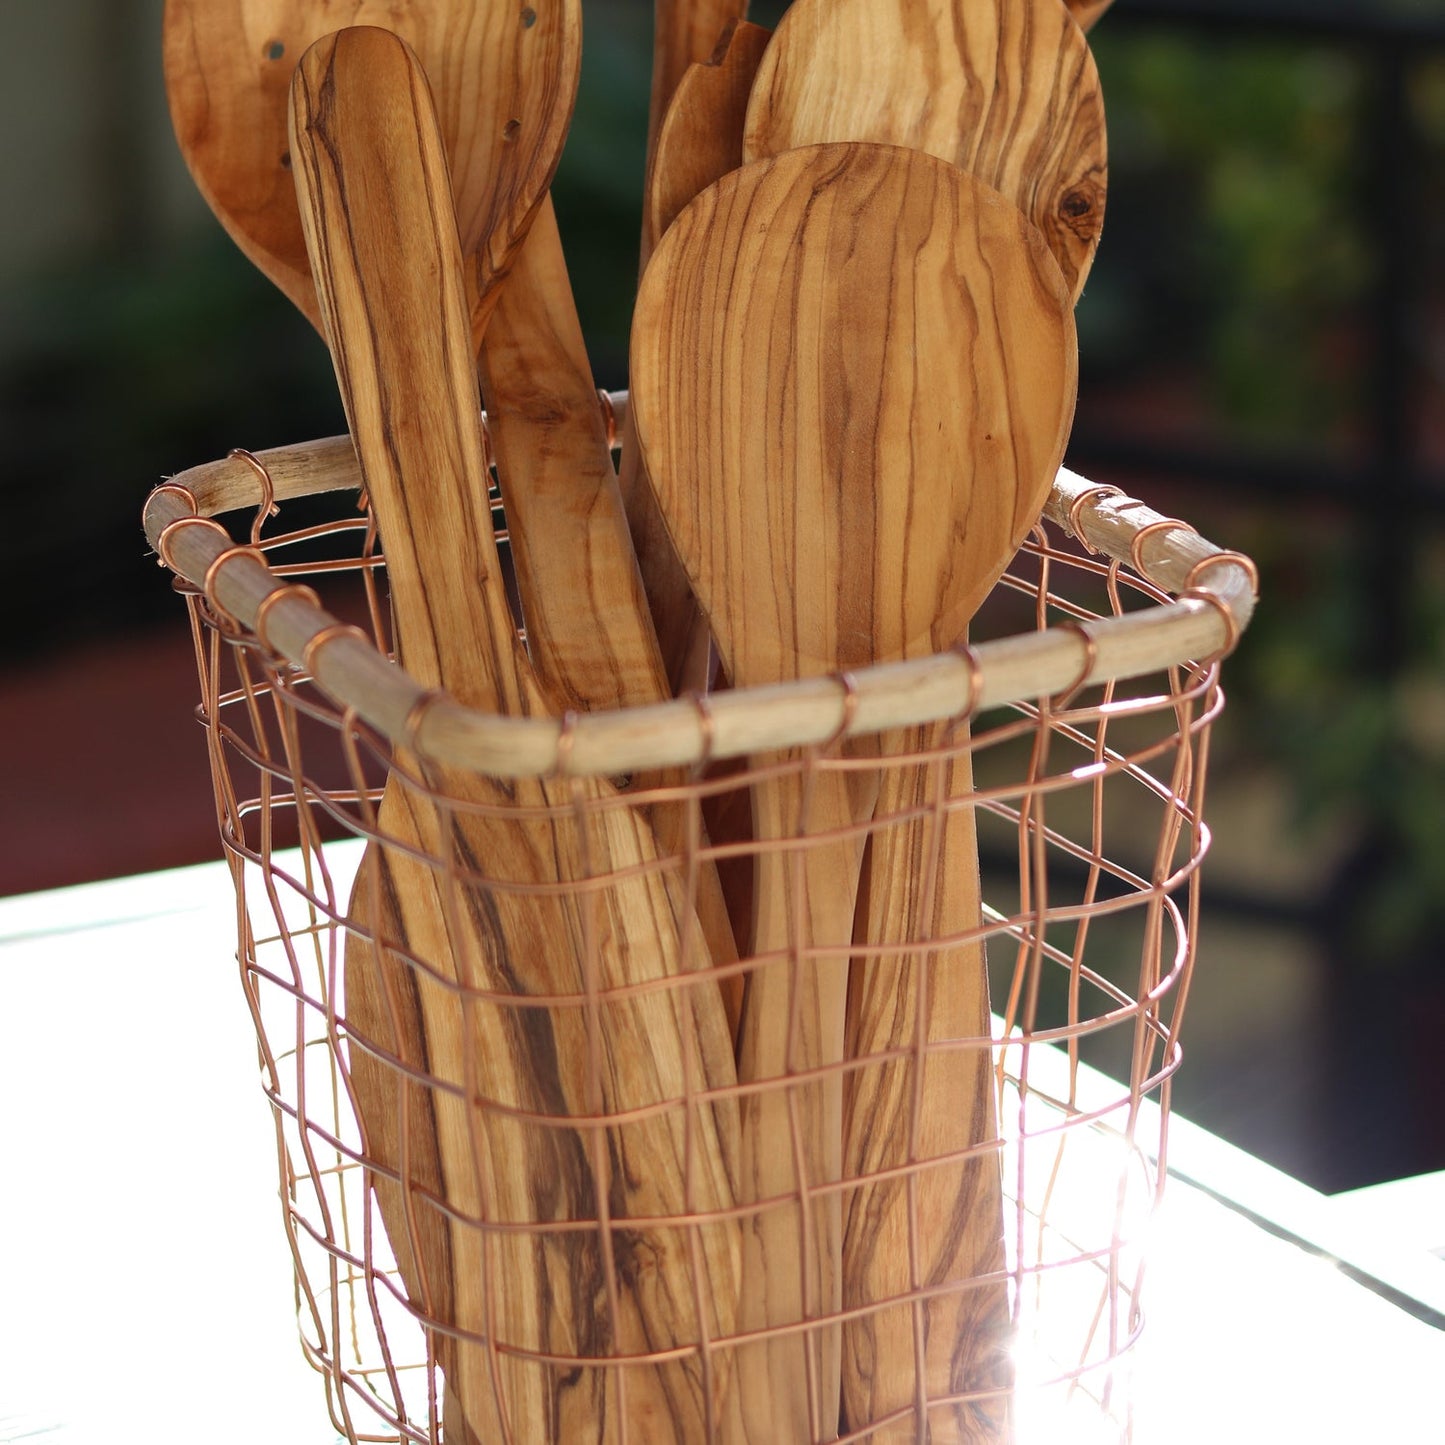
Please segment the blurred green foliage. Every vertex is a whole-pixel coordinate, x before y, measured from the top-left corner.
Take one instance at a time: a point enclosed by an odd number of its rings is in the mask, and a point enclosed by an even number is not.
[[[1373,154],[1372,112],[1380,79],[1367,53],[1343,44],[1273,41],[1121,25],[1094,32],[1110,127],[1110,202],[1099,259],[1079,311],[1084,388],[1122,389],[1146,409],[1160,378],[1175,378],[1191,402],[1174,439],[1186,451],[1192,439],[1370,469],[1378,443],[1376,297],[1384,266],[1379,213],[1382,174],[1403,157]],[[1346,865],[1339,914],[1348,937],[1338,941],[1365,961],[1399,961],[1424,948],[1445,923],[1445,598],[1440,567],[1411,563],[1418,547],[1402,545],[1398,573],[1407,601],[1385,649],[1379,636],[1378,565],[1357,514],[1327,502],[1290,502],[1238,498],[1222,539],[1255,555],[1264,578],[1264,603],[1227,672],[1231,700],[1225,729],[1241,762],[1277,768],[1290,782],[1299,834],[1339,838]],[[1425,55],[1409,71],[1409,105],[1424,166],[1403,177],[1422,230],[1406,240],[1420,256],[1441,226],[1441,157],[1445,150],[1445,63]],[[1422,323],[1412,341],[1412,384],[1439,387],[1430,334]],[[1200,495],[1185,514],[1207,527],[1213,499]],[[1429,278],[1422,273],[1418,308],[1425,317]]]
[[[1108,371],[1184,365],[1197,371],[1201,400],[1220,423],[1258,443],[1340,441],[1358,425],[1362,399],[1355,337],[1358,313],[1372,281],[1370,239],[1362,212],[1358,146],[1365,75],[1360,63],[1339,47],[1209,38],[1173,31],[1099,27],[1093,42],[1106,100],[1110,141],[1110,197],[1099,261],[1078,312],[1084,363]]]

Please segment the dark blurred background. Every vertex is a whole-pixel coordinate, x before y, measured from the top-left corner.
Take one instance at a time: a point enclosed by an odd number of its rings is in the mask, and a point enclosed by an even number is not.
[[[1092,34],[1109,114],[1111,179],[1104,243],[1078,312],[1083,377],[1070,465],[1126,489],[1260,561],[1264,603],[1225,675],[1230,702],[1216,736],[1205,916],[1175,1106],[1184,1114],[1326,1191],[1445,1167],[1445,576],[1441,525],[1445,488],[1445,271],[1445,2],[1425,0],[1119,0]],[[231,245],[194,191],[170,135],[160,65],[161,0],[0,0],[0,475],[0,895],[218,857],[184,610],[146,550],[138,519],[146,491],[164,476],[242,445],[256,450],[344,429],[323,344]],[[590,0],[581,97],[554,193],[599,383],[621,387],[639,218],[651,23],[648,0]]]

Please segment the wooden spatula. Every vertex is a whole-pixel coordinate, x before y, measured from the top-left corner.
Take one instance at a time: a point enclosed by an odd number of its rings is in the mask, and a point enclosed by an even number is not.
[[[1038,235],[1011,205],[955,168],[917,152],[855,143],[794,149],[730,175],[687,206],[659,245],[639,295],[632,354],[633,408],[658,502],[734,681],[740,685],[822,673],[925,652],[959,633],[1042,505],[1065,423],[1058,397],[1072,388],[1074,353],[1067,292]],[[758,857],[756,951],[765,960],[747,985],[738,1068],[743,1084],[841,1063],[844,974],[862,847],[848,824],[869,816],[875,799],[840,771],[769,777],[754,790],[758,837],[766,846],[803,834],[832,834],[801,852],[765,851]],[[753,1329],[831,1314],[843,1301],[836,1182],[841,1176],[841,1073],[747,1096],[743,1119],[744,1182],[753,1201],[783,1200],[751,1221],[741,1321]],[[798,1335],[778,1335],[762,1360],[741,1353],[738,1382],[744,1409],[771,1413],[780,1440],[827,1438],[837,1415],[840,1364],[836,1330],[817,1330],[810,1360]],[[887,1207],[879,1210],[880,1277],[899,1267]],[[956,1096],[947,1054],[929,1062],[942,1111]],[[924,1312],[941,1337],[953,1326],[959,1300],[947,1296]],[[896,1381],[879,1381],[879,1406],[894,1388],[914,1399],[912,1356]],[[946,1231],[924,1270],[955,1267],[953,1234]],[[818,1190],[805,1215],[796,1196],[803,1186]],[[996,1207],[985,1226],[995,1239]]]
[[[795,0],[784,15],[764,56],[748,108],[744,149],[748,160],[819,141],[864,140],[911,146],[955,163],[1012,200],[1041,231],[1077,298],[1092,263],[1103,223],[1107,164],[1105,123],[1099,79],[1086,39],[1060,0]]]
[[[860,138],[916,147],[953,161],[1004,193],[1042,229],[1076,296],[1092,261],[1103,212],[1106,137],[1097,74],[1081,32],[1057,0],[797,0],[764,55],[748,110],[746,150],[763,154],[802,141]],[[982,943],[949,950],[947,968],[933,967],[934,955],[906,951],[924,938],[978,935],[981,921],[974,819],[961,801],[972,791],[970,758],[960,751],[943,765],[890,769],[877,806],[881,820],[920,814],[914,823],[883,822],[870,848],[857,937],[866,950],[849,983],[849,1055],[866,1058],[916,1042],[989,1037],[990,1017]],[[928,1268],[933,1281],[996,1277],[959,1298],[955,1332],[930,1332],[926,1363],[930,1396],[1006,1381],[1002,1200],[996,1157],[984,1151],[963,1167],[930,1170],[919,1177],[915,1202],[900,1183],[860,1192],[851,1199],[845,1241],[845,1305],[904,1293],[910,1206],[916,1203],[925,1238],[945,1243]],[[997,1135],[987,1052],[970,1053],[935,1054],[925,1072],[926,1103],[919,1115],[912,1067],[875,1067],[849,1076],[844,1163],[850,1177],[960,1150],[988,1151]],[[1003,488],[993,500],[1000,526],[992,543],[971,526],[982,599],[1037,514],[1062,455],[1073,405],[1072,384],[1038,388],[1012,477],[982,466],[980,480]],[[850,1421],[871,1422],[907,1400],[895,1382],[916,1372],[913,1311],[903,1309],[859,1318],[845,1329],[844,1394]],[[964,1412],[954,1424],[985,1437],[1004,1417]],[[921,750],[924,736],[888,739],[889,750]],[[966,1209],[969,1227],[952,1233],[946,1221]],[[1027,350],[1012,358],[1015,369],[1035,364]],[[962,637],[939,634],[932,643],[944,648]],[[954,1334],[968,1349],[952,1359]]]
[[[436,973],[403,968],[389,949],[386,966],[417,991],[428,1069],[445,1084],[432,1092],[445,1205],[460,1219],[510,1224],[674,1216],[730,1203],[737,1131],[727,1105],[669,1109],[593,1133],[527,1123],[527,1114],[592,1116],[652,1106],[733,1079],[727,1026],[715,989],[689,990],[684,1011],[670,992],[641,992],[599,1008],[529,1008],[458,993],[458,985],[509,997],[585,995],[683,973],[684,901],[657,870],[651,833],[602,783],[540,780],[494,783],[474,773],[438,773],[430,779],[461,806],[440,808],[394,773],[382,801],[381,826],[400,846],[370,849],[362,871],[380,880],[362,920]],[[404,42],[384,31],[355,26],[316,44],[296,70],[291,150],[310,252],[351,428],[386,549],[402,661],[418,679],[472,704],[519,716],[539,711],[544,702],[511,628],[480,478],[484,464],[460,254],[444,158],[425,78]],[[551,1442],[608,1441],[665,1423],[681,1440],[706,1440],[709,1413],[695,1356],[626,1372],[552,1367],[494,1347],[588,1358],[666,1350],[730,1330],[738,1260],[736,1232],[726,1225],[699,1227],[695,1258],[684,1229],[642,1225],[610,1232],[490,1232],[449,1222],[450,1322],[468,1337],[442,1352],[450,1387],[476,1437]],[[483,872],[492,886],[455,892],[405,850],[409,846]],[[625,879],[591,893],[554,888],[621,869]]]

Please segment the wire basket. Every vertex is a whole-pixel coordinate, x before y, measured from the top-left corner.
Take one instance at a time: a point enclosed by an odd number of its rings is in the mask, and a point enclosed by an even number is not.
[[[731,1441],[1124,1439],[1130,1434],[1130,1359],[1141,1329],[1144,1230],[1162,1185],[1170,1088],[1194,955],[1209,731],[1223,704],[1218,671],[1254,606],[1253,565],[1118,492],[1061,471],[1041,522],[973,624],[970,643],[944,655],[831,677],[565,719],[485,717],[423,690],[390,660],[382,557],[348,439],[338,438],[202,465],[153,491],[145,530],[190,606],[220,833],[238,891],[239,963],[276,1127],[284,1224],[294,1257],[300,1334],[348,1441]],[[539,991],[516,984],[506,948],[537,915],[555,920],[576,985]],[[848,1005],[846,1050],[800,1055],[809,1009],[839,1008],[840,982],[889,1016],[870,1033]],[[987,964],[992,1026],[964,1036],[937,1022],[950,979]],[[810,881],[826,864],[850,878],[869,924],[822,925],[808,915]],[[791,836],[751,839],[755,790],[787,785],[799,802]],[[783,1042],[772,1073],[733,1064],[734,1040],[768,1026]],[[553,881],[509,869],[508,850],[474,845],[511,836],[552,859]],[[783,922],[760,951],[746,921],[768,879]],[[770,972],[777,1018],[738,1021]],[[454,786],[461,770],[497,780],[487,801]],[[430,828],[396,837],[397,797]],[[851,799],[840,820],[819,799]]]

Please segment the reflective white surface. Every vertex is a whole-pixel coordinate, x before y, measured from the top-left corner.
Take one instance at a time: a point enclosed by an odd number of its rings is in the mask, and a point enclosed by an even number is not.
[[[281,1224],[271,1117],[257,1081],[254,1035],[235,970],[234,903],[224,867],[199,868],[0,902],[0,1443],[38,1438],[48,1445],[333,1445],[322,1381],[302,1359],[295,1327],[289,1254]],[[1209,1193],[1175,1177],[1152,1229],[1143,1300],[1147,1323],[1134,1365],[1135,1442],[1330,1440],[1439,1440],[1445,1335],[1320,1256],[1325,1249],[1429,1304],[1445,1301],[1445,1268],[1403,1224],[1396,1239],[1388,1196],[1339,1206],[1176,1119],[1170,1161]],[[1087,1410],[1038,1424],[1041,1438],[1072,1445],[1094,1440]],[[1309,1249],[1279,1233],[1312,1239]]]

